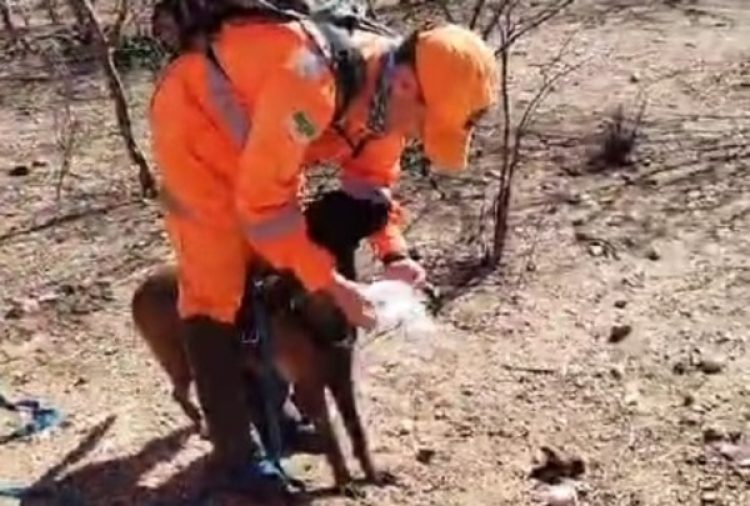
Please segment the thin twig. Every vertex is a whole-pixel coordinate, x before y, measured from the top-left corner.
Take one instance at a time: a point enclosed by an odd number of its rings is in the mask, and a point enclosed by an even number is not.
[[[116,45],[120,40],[123,27],[128,18],[130,11],[130,7],[129,0],[117,0],[116,11],[116,19],[112,25],[109,37],[110,45]]]
[[[4,29],[7,30],[13,40],[16,41],[19,37],[18,32],[12,19],[12,16],[8,0],[0,0],[0,17],[3,23]]]
[[[481,14],[487,0],[477,0],[477,1],[473,10],[472,16],[469,22],[469,27],[473,30],[476,26]]]
[[[93,36],[93,40],[96,47],[99,59],[105,74],[111,97],[115,105],[115,111],[121,135],[125,142],[127,151],[131,160],[139,169],[138,176],[142,194],[146,197],[154,197],[156,193],[156,184],[147,161],[135,140],[122,82],[114,64],[111,48],[89,0],[68,0],[72,8],[81,12],[86,18],[87,28]]]
[[[572,4],[574,0],[560,0],[557,4],[547,7],[528,21],[520,25],[503,43],[495,52],[496,56],[500,54],[505,49],[513,45],[519,39],[531,31],[534,30],[560,13],[566,8]],[[488,33],[485,38],[489,37]]]
[[[501,0],[496,6],[490,19],[485,27],[482,31],[482,36],[485,40],[489,38],[493,31],[497,28],[498,24],[505,14],[513,11],[516,3],[515,0]],[[496,56],[500,53],[496,52]]]
[[[446,21],[451,23],[455,23],[455,18],[450,10],[448,3],[448,0],[431,0],[438,4],[442,11]]]
[[[554,369],[550,368],[540,367],[536,367],[518,366],[510,364],[500,364],[500,367],[505,370],[515,372],[521,372],[533,374],[548,375],[555,375],[558,371]]]

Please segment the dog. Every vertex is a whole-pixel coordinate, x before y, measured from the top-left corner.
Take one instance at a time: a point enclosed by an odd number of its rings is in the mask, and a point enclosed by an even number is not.
[[[353,451],[369,483],[382,485],[393,481],[392,475],[378,470],[373,462],[355,398],[352,370],[353,352],[356,341],[356,329],[352,328],[330,297],[323,293],[308,294],[291,272],[278,272],[260,260],[249,277],[262,283],[261,296],[267,315],[273,341],[273,357],[276,368],[287,381],[294,385],[294,399],[302,414],[312,421],[325,446],[325,454],[338,490],[348,495],[357,493],[330,418],[324,391],[329,391],[341,416],[352,443]],[[178,286],[176,269],[165,266],[149,276],[135,290],[131,303],[132,318],[136,328],[167,375],[172,387],[172,396],[197,429],[202,430],[202,418],[199,408],[190,400],[190,389],[193,379],[187,356],[180,338],[180,320],[177,308]],[[389,208],[383,204],[354,199],[342,192],[335,191],[312,203],[305,212],[310,238],[333,253],[339,272],[351,279],[355,279],[354,254],[361,240],[385,225]],[[252,328],[250,281],[238,316],[238,326],[243,329]],[[260,365],[257,355],[249,349],[244,360],[247,373],[258,376]]]

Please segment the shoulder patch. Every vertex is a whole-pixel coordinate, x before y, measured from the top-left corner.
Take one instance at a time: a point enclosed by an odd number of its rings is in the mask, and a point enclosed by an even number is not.
[[[294,61],[294,71],[301,77],[308,80],[316,80],[322,77],[328,68],[327,63],[323,57],[312,50],[308,48],[302,48],[296,55]]]
[[[298,111],[292,114],[290,124],[290,133],[295,140],[300,143],[308,143],[316,138],[318,134],[318,128],[316,125],[304,111]]]

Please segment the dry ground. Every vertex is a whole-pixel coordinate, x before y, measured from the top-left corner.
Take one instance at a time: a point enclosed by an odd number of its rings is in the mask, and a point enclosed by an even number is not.
[[[608,2],[584,1],[516,48],[512,60],[513,97],[527,100],[537,84],[538,68],[572,32],[570,59],[587,58],[582,69],[558,85],[541,111],[515,195],[512,244],[501,272],[480,278],[447,304],[440,315],[441,333],[419,342],[398,336],[365,345],[359,355],[360,396],[377,460],[400,478],[399,486],[368,490],[362,505],[534,505],[534,486],[527,476],[540,445],[558,446],[577,452],[586,459],[582,503],[596,506],[750,505],[749,476],[706,454],[701,440],[707,428],[747,434],[750,427],[750,314],[750,147],[750,7],[745,0],[682,2]],[[0,392],[14,396],[44,397],[67,413],[67,423],[48,437],[0,446],[0,480],[14,482],[57,481],[92,505],[167,503],[194,485],[206,444],[180,430],[186,422],[169,399],[167,384],[128,320],[128,300],[137,281],[169,256],[156,206],[137,199],[134,175],[122,151],[103,86],[83,69],[75,81],[75,110],[86,130],[58,203],[53,196],[57,170],[52,112],[61,106],[52,83],[6,58],[0,76]],[[423,252],[436,280],[448,291],[466,269],[466,221],[477,212],[478,200],[498,159],[491,137],[471,174],[445,186],[449,195],[444,201],[423,182],[407,179],[404,192],[415,219],[409,236]],[[633,167],[592,173],[584,165],[604,113],[621,103],[633,108],[641,95],[649,98],[642,135]],[[299,458],[289,466],[315,490],[331,484],[327,468],[319,458]],[[151,86],[149,75],[129,75],[128,89],[140,118]],[[608,342],[612,325],[631,325],[632,331],[620,344]],[[322,492],[313,496],[313,505],[355,504]],[[716,360],[721,372],[707,376],[696,364]],[[30,167],[28,176],[12,177],[9,171],[19,164]],[[39,499],[28,504],[63,504]],[[434,452],[427,464],[416,458]],[[53,217],[68,217],[51,226]]]

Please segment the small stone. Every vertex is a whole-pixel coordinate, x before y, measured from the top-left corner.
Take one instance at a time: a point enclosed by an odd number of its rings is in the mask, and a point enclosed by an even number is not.
[[[12,177],[21,177],[29,175],[30,169],[28,165],[19,164],[15,166],[8,171],[8,175]]]
[[[717,504],[718,502],[718,495],[716,492],[712,491],[706,491],[701,494],[701,504]]]
[[[684,360],[680,360],[674,364],[672,368],[672,372],[676,375],[683,375],[687,373],[688,369],[688,365]]]
[[[428,448],[420,448],[417,452],[416,456],[416,460],[421,463],[427,465],[431,463],[436,453],[434,449]]]
[[[695,402],[695,398],[693,394],[689,393],[685,393],[683,396],[683,406],[687,407],[692,406]]]
[[[700,422],[699,418],[696,414],[692,413],[687,414],[682,416],[679,421],[680,425],[688,427],[693,427],[697,426]]]
[[[49,164],[46,160],[40,159],[36,159],[32,161],[31,166],[34,168],[40,168],[45,167]]]
[[[627,336],[631,334],[632,330],[632,326],[626,324],[622,325],[613,325],[610,332],[609,343],[618,343],[623,341]]]
[[[600,244],[596,243],[593,243],[588,246],[588,253],[593,257],[600,257],[604,256],[605,252],[605,251],[604,247]]]
[[[658,261],[661,257],[660,253],[653,247],[651,247],[647,250],[646,254],[646,258],[652,261]]]
[[[703,430],[703,439],[704,443],[712,443],[726,439],[725,431],[719,428],[715,427],[708,427]]]
[[[724,368],[724,362],[722,358],[716,357],[705,357],[700,360],[697,365],[700,370],[705,374],[717,374],[721,372]]]
[[[619,299],[621,300],[616,300],[614,303],[614,307],[620,309],[622,309],[626,307],[627,305],[627,301],[625,300]]]
[[[572,192],[570,193],[566,193],[562,195],[563,200],[567,203],[571,205],[577,205],[581,203],[583,199],[581,195],[577,193]]]
[[[7,320],[16,320],[20,319],[23,315],[23,310],[19,305],[15,305],[8,309],[3,317]]]
[[[624,367],[621,365],[616,365],[611,367],[609,372],[613,379],[620,380],[624,378],[624,372],[625,374]]]
[[[634,72],[630,74],[629,79],[631,83],[637,83],[641,81],[641,77],[640,76],[637,72]]]
[[[585,224],[585,219],[580,217],[573,219],[571,223],[572,223],[573,226],[581,226]]]
[[[549,506],[575,506],[579,504],[576,489],[571,483],[563,483],[561,484],[548,487],[542,494],[542,500]]]

